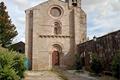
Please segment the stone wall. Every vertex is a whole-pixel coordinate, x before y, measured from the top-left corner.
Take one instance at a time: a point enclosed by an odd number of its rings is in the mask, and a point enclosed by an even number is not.
[[[97,56],[101,59],[102,62],[103,60],[104,69],[106,70],[110,70],[111,60],[112,62],[113,56],[118,52],[116,51],[120,50],[120,30],[113,32],[108,34],[101,37],[96,38],[96,41],[92,40],[86,42],[78,45],[78,47],[79,55],[80,53],[82,57],[83,55],[84,59],[86,68],[89,68],[91,59],[90,55],[94,53],[98,55]]]

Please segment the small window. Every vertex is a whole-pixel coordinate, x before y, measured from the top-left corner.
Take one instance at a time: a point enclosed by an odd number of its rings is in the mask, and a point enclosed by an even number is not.
[[[60,23],[56,22],[54,24],[54,34],[57,35],[62,33],[61,27]]]

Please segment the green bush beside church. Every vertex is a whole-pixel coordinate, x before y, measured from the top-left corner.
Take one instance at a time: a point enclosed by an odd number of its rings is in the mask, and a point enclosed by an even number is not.
[[[20,54],[16,52],[10,51],[5,49],[1,49],[0,47],[0,80],[21,80],[19,79],[23,78],[24,72],[25,71],[24,62],[25,58],[24,55]]]

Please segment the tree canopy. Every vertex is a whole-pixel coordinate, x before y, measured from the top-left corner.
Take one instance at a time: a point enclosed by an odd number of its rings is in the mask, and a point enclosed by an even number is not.
[[[9,15],[8,14],[7,9],[6,11],[7,8],[4,3],[5,2],[1,2],[0,5],[0,45],[1,43],[2,47],[5,47],[10,44],[11,44],[12,41],[14,37],[18,34],[16,30],[16,28],[14,24],[13,25]]]

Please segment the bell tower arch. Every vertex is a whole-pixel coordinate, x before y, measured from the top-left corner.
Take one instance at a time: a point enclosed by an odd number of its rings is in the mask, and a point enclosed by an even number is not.
[[[81,7],[81,0],[65,0],[65,2],[67,2],[70,8],[71,7]]]

